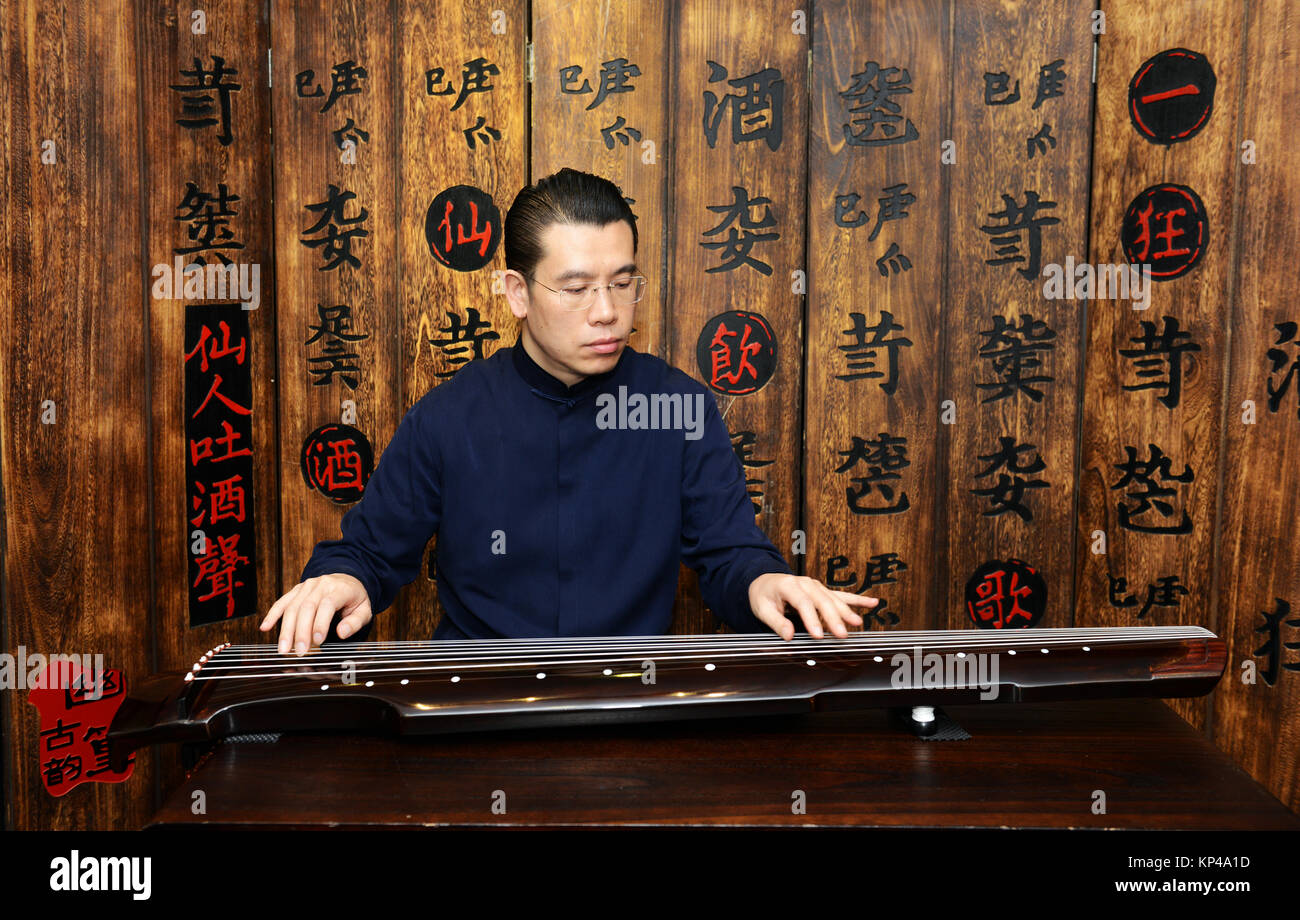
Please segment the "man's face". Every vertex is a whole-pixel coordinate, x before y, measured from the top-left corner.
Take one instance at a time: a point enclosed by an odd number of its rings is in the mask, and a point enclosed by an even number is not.
[[[536,284],[514,272],[507,274],[506,289],[513,313],[524,320],[522,339],[528,355],[548,373],[570,386],[588,376],[612,370],[617,364],[632,328],[635,305],[620,306],[612,300],[609,288],[597,291],[594,301],[585,309],[566,309],[563,289],[585,285],[606,285],[618,278],[636,274],[631,226],[624,221],[616,221],[601,227],[585,224],[551,224],[541,235],[543,255],[533,272]]]

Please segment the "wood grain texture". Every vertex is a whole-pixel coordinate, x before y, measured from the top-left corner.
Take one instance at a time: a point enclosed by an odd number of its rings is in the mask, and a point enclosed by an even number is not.
[[[0,249],[0,602],[3,651],[100,653],[129,677],[183,664],[217,639],[262,641],[251,620],[189,630],[186,609],[182,390],[183,302],[153,300],[149,270],[185,238],[174,215],[187,181],[241,195],[236,229],[246,261],[262,261],[262,308],[252,314],[260,605],[295,584],[316,542],[335,537],[346,509],[307,489],[298,465],[304,438],[352,401],[378,461],[403,414],[454,365],[428,338],[473,306],[498,335],[482,352],[513,344],[517,327],[497,284],[505,253],[469,274],[435,264],[424,236],[426,210],[439,190],[463,182],[488,191],[503,215],[521,186],[566,165],[610,176],[634,200],[648,290],[632,343],[699,378],[695,344],[707,319],[732,308],[764,314],[779,339],[776,376],[754,395],[717,398],[731,433],[752,432],[757,521],[798,572],[863,581],[871,557],[895,551],[910,567],[874,588],[908,629],[967,626],[963,588],[979,561],[1019,556],[1048,576],[1047,626],[1201,624],[1230,641],[1230,669],[1213,697],[1167,704],[1230,757],[1215,759],[1156,715],[1084,714],[1068,729],[1033,728],[1062,759],[1045,762],[1057,789],[993,791],[992,823],[1090,826],[1071,796],[1119,776],[1142,800],[1109,826],[1221,826],[1276,822],[1263,791],[1244,792],[1229,758],[1299,812],[1296,650],[1280,647],[1274,682],[1241,683],[1241,664],[1267,667],[1265,615],[1300,618],[1300,551],[1295,538],[1300,373],[1273,412],[1267,402],[1300,352],[1276,327],[1294,321],[1297,248],[1297,12],[1288,0],[1186,0],[1162,6],[1125,0],[818,0],[801,35],[787,6],[695,0],[457,3],[446,0],[227,0],[209,7],[206,37],[187,29],[192,6],[131,0],[0,0],[0,214],[6,242]],[[990,214],[1036,190],[1061,223],[1043,228],[1040,262],[1124,263],[1119,221],[1136,194],[1158,181],[1191,185],[1209,210],[1210,245],[1197,269],[1155,285],[1149,311],[1115,299],[1052,301],[1013,264],[991,265]],[[573,766],[597,749],[537,739],[492,753],[440,750],[435,768],[465,771],[452,797],[475,790],[473,776],[544,774],[522,822],[767,820],[766,811],[700,799],[691,770],[651,756],[634,769]],[[127,784],[87,784],[53,800],[38,777],[36,713],[22,692],[0,693],[6,828],[136,828],[181,778],[172,753],[143,752]],[[842,778],[839,757],[871,756],[901,803],[944,746],[860,748],[846,723],[824,735],[826,759],[801,765],[840,806],[825,823],[982,822],[962,800],[871,810],[875,779]],[[1129,79],[1152,54],[1181,46],[1207,55],[1218,77],[1213,115],[1196,136],[1168,147],[1141,138],[1127,113]],[[1172,499],[1193,521],[1192,533],[1173,537],[1126,531],[1117,516],[1125,448],[1154,445],[1195,475]],[[782,146],[732,141],[729,111],[711,148],[704,139],[704,93],[744,94],[725,80],[709,82],[711,60],[737,78],[774,66],[784,81]],[[883,431],[907,438],[909,512],[865,517],[848,511],[842,451]],[[1024,313],[1056,332],[1042,365],[1044,398],[983,402],[994,371],[978,351],[996,316],[1015,324]],[[869,63],[908,68],[911,93],[896,97],[918,140],[870,149],[846,144],[851,79]],[[178,70],[218,53],[240,70],[232,146],[175,125]],[[769,199],[781,239],[750,250],[773,269],[709,272],[723,257],[704,246],[736,184]],[[1120,350],[1162,316],[1175,317],[1201,348],[1183,357],[1181,404],[1166,409]],[[1034,446],[1050,488],[1025,491],[1034,519],[988,515],[986,460],[1003,435]],[[368,210],[358,269],[319,270],[323,254],[301,242],[330,183],[357,195],[345,211]],[[898,389],[891,397],[874,377],[843,381],[855,312],[874,325],[887,311],[902,325]],[[360,385],[315,386],[317,306],[350,305]],[[422,573],[378,619],[369,639],[428,637],[438,620],[429,557]],[[560,94],[560,69],[577,63],[595,87],[601,63],[619,57],[639,66],[635,89],[587,110],[591,97]],[[425,72],[437,66],[457,85],[465,63],[481,56],[497,66],[492,89],[459,106],[426,92]],[[565,785],[582,776],[655,790],[632,818],[605,799],[565,805]],[[979,769],[1028,755],[1013,725],[974,765],[945,765],[953,789],[984,794]],[[309,67],[327,92],[333,67],[349,60],[367,68],[363,92],[336,100],[297,96],[295,75]],[[692,571],[681,570],[674,631],[712,632]],[[1107,717],[1155,740],[1153,759],[1122,761],[1126,737],[1105,733]],[[1021,86],[1016,104],[985,106],[985,74],[1004,71]],[[1136,618],[1149,586],[1172,575],[1189,593]],[[1065,94],[1034,106],[1040,67],[1061,59]],[[876,225],[879,198],[905,182],[909,217]],[[350,118],[369,135],[346,164],[331,134]],[[875,263],[895,241],[913,268],[884,278]],[[643,138],[607,147],[600,133],[620,116]],[[855,192],[864,224],[836,224],[837,200]],[[481,115],[502,137],[469,147],[464,133]],[[1026,140],[1047,123],[1057,145],[1028,158]],[[1108,15],[1091,85],[1094,7]],[[1166,785],[1174,776],[1205,790],[1193,805]],[[285,783],[270,758],[257,767],[272,793]],[[1111,604],[1111,577],[1122,578],[1135,606]],[[625,729],[630,749],[669,735]],[[695,757],[711,743],[703,733],[674,749]],[[806,558],[790,552],[797,527],[809,534]],[[739,727],[727,737],[742,754],[754,744]],[[1278,643],[1300,641],[1300,628],[1281,622]],[[57,143],[57,165],[40,163],[44,139]],[[54,401],[57,424],[39,424],[42,401]],[[732,761],[750,791],[769,788]],[[1255,141],[1257,163],[1241,163],[1244,139]],[[808,272],[807,298],[792,287],[797,269]],[[954,425],[939,418],[946,399],[956,402]],[[528,40],[534,42],[534,82],[526,80]],[[955,164],[941,163],[945,139],[954,140]],[[1269,348],[1286,356],[1271,372]]]
[[[803,525],[809,536],[807,575],[884,600],[865,627],[935,628],[939,620],[936,590],[944,564],[942,481],[948,427],[939,425],[939,403],[946,395],[940,375],[945,323],[944,278],[949,220],[948,189],[952,167],[940,165],[939,143],[950,136],[951,75],[950,4],[943,0],[898,7],[886,2],[846,1],[817,4],[813,40],[812,111],[809,128],[808,249],[809,288],[807,339]],[[854,109],[883,110],[863,103],[853,87],[871,78],[874,68],[901,68],[870,81],[873,87],[899,82],[911,91],[892,95],[903,121],[867,127]],[[860,485],[880,463],[849,456],[857,443],[881,440],[881,434],[906,440],[901,478]],[[881,274],[876,262],[896,247],[912,268]],[[881,201],[910,195],[912,202],[892,213]],[[880,143],[906,137],[909,120],[918,136],[900,143]],[[906,510],[882,513],[881,509],[906,503]],[[892,346],[863,344],[878,341],[911,343]]]
[[[669,363],[703,380],[696,357],[697,343],[709,318],[733,310],[759,312],[769,323],[776,342],[776,372],[759,391],[742,396],[714,395],[734,443],[747,432],[753,434],[751,460],[771,462],[766,466],[745,468],[752,498],[760,505],[757,523],[798,572],[799,560],[789,552],[798,517],[804,296],[794,292],[794,271],[804,270],[808,36],[794,32],[790,8],[770,1],[732,7],[692,0],[678,5],[671,27],[671,104],[674,114],[671,151],[668,268],[670,279],[666,334]],[[729,82],[769,69],[776,69],[782,91],[781,106],[737,115],[730,107],[749,90]],[[695,599],[695,573],[688,573],[679,588],[675,628],[687,633],[712,631],[716,624]],[[746,255],[769,267],[765,273],[746,261],[723,272],[715,269],[734,260],[723,250],[703,245],[750,234],[780,236],[755,242]],[[704,129],[707,91],[728,108],[718,123],[715,146],[708,145]],[[775,108],[779,108],[781,135],[777,148],[764,137],[736,141],[735,133],[763,134],[761,126],[775,124]],[[749,200],[765,199],[723,228],[727,208],[739,199],[738,186]],[[709,82],[715,64],[726,69],[726,78]]]
[[[809,826],[1297,829],[1300,820],[1157,700],[1117,700],[1112,702],[963,706],[946,710],[973,736],[966,741],[922,742],[891,727],[888,712],[830,713],[641,726],[522,731],[508,735],[468,735],[428,741],[352,736],[283,736],[277,743],[220,745],[157,815],[153,827],[373,827]],[[190,789],[207,792],[207,814],[191,814]],[[804,791],[807,813],[792,814],[792,791]],[[1093,814],[1094,790],[1106,792],[1106,814]],[[505,793],[506,814],[492,813],[493,796]]]
[[[1300,81],[1295,64],[1300,40],[1300,10],[1281,0],[1267,0],[1251,4],[1245,29],[1247,73],[1238,141],[1252,140],[1256,147],[1256,162],[1239,168],[1236,199],[1236,279],[1229,302],[1227,339],[1228,383],[1224,419],[1221,530],[1214,568],[1218,583],[1216,599],[1202,616],[1214,615],[1229,646],[1229,671],[1214,697],[1212,734],[1217,743],[1277,797],[1294,809],[1300,808],[1300,731],[1297,727],[1300,704],[1300,658],[1294,650],[1274,647],[1279,665],[1269,684],[1269,638],[1265,618],[1291,610],[1277,625],[1279,644],[1300,642],[1296,621],[1300,606],[1300,548],[1296,528],[1300,482],[1300,376],[1292,379],[1274,411],[1270,406],[1269,386],[1278,391],[1300,348],[1277,330],[1279,324],[1300,322],[1295,296],[1295,258],[1300,249],[1300,230],[1296,218],[1300,197],[1296,168],[1294,114],[1300,106]],[[1253,684],[1243,684],[1241,667],[1251,660],[1259,672]],[[1275,346],[1288,357],[1277,371],[1266,353]],[[1255,421],[1246,424],[1247,401],[1253,403]]]
[[[5,148],[0,185],[6,240],[0,315],[4,344],[0,381],[0,429],[4,477],[4,649],[8,653],[103,655],[104,667],[121,669],[129,682],[153,669],[148,495],[149,467],[145,278],[140,257],[142,192],[136,2],[10,2],[0,5],[0,36],[5,86],[0,112]],[[150,756],[140,756],[127,783],[83,783],[56,799],[42,785],[39,719],[24,690],[7,690],[5,717],[6,826],[18,829],[101,829],[138,827],[150,811],[154,769]],[[40,162],[44,140],[54,141],[55,164]],[[41,423],[47,400],[54,406],[54,423]]]
[[[1211,598],[1211,570],[1216,522],[1228,313],[1222,308],[1233,287],[1232,201],[1235,175],[1238,108],[1243,90],[1241,64],[1243,4],[1193,1],[1169,7],[1127,2],[1107,4],[1107,31],[1099,43],[1091,214],[1091,261],[1101,263],[1126,262],[1119,230],[1127,207],[1142,190],[1163,181],[1192,187],[1204,203],[1209,217],[1209,242],[1200,264],[1182,277],[1154,282],[1147,312],[1135,311],[1127,301],[1109,300],[1089,303],[1087,359],[1083,411],[1078,517],[1076,521],[1078,626],[1194,623],[1218,632],[1224,625]],[[1143,62],[1161,51],[1181,47],[1206,55],[1215,70],[1217,85],[1213,114],[1198,135],[1168,147],[1152,143],[1135,130],[1128,112],[1128,84]],[[1181,400],[1173,409],[1157,401],[1158,390],[1123,390],[1142,381],[1120,349],[1132,349],[1143,321],[1159,323],[1173,316],[1201,350],[1183,354]],[[1192,531],[1177,535],[1137,532],[1120,524],[1120,504],[1136,509],[1141,503],[1129,496],[1142,487],[1123,483],[1127,447],[1145,462],[1152,458],[1151,444],[1168,456],[1170,477],[1191,469],[1193,482],[1155,481],[1175,489],[1168,516],[1153,507],[1137,519],[1144,526],[1172,526],[1186,513]],[[1150,588],[1165,576],[1175,576],[1188,593],[1178,598],[1178,606],[1153,606],[1142,620],[1137,617]],[[1206,725],[1206,701],[1176,701],[1169,704],[1198,728]],[[1115,606],[1110,601],[1110,577],[1124,580],[1122,593],[1137,601],[1133,606]],[[1106,553],[1092,552],[1099,531],[1105,534]]]
[[[948,461],[947,564],[941,627],[974,626],[966,608],[966,585],[982,562],[1018,558],[1037,570],[1047,584],[1047,605],[1039,624],[1052,627],[1073,626],[1072,547],[1060,534],[1068,532],[1073,512],[1080,370],[1083,348],[1084,313],[1077,302],[1044,299],[1040,266],[1082,258],[1086,250],[1092,40],[1078,3],[1061,0],[1050,3],[954,4],[953,132],[957,158],[951,189],[951,226],[947,280],[947,376],[957,412]],[[985,73],[1008,73],[1008,89],[1019,85],[1019,101],[1004,105],[985,104]],[[1022,474],[992,463],[1002,438],[1014,438],[1019,468],[1043,468]],[[1020,496],[979,496],[971,490],[997,486],[1000,480],[1046,483],[1045,487],[1027,485]],[[1040,73],[1057,62],[1064,75],[1059,94],[1040,100]],[[997,366],[1017,346],[1032,349],[1018,370],[1024,385],[1016,383],[1014,369]],[[1002,229],[1031,220],[1056,221],[1039,227],[1040,249],[1035,266],[1031,230]],[[1056,144],[1030,156],[1027,140],[1047,126]],[[995,505],[994,497],[1013,497],[1031,518]],[[1003,237],[1012,237],[1015,261],[1000,263]],[[1042,209],[1024,211],[1034,195]],[[1003,320],[1008,330],[1005,337],[995,334]]]
[[[525,183],[528,136],[526,113],[525,35],[528,26],[523,2],[451,2],[447,0],[402,0],[398,8],[402,25],[398,53],[399,159],[391,165],[399,183],[398,288],[403,413],[429,390],[450,377],[471,356],[489,357],[499,348],[514,345],[519,323],[510,312],[499,277],[506,267],[503,240],[488,264],[469,273],[451,269],[435,261],[425,236],[425,214],[438,193],[454,185],[470,185],[490,194],[503,220],[512,200]],[[436,537],[427,550],[421,576],[403,590],[388,615],[395,635],[405,638],[430,638],[441,615],[430,563],[436,548]],[[463,86],[465,64],[481,58],[498,70],[486,79],[492,89],[471,94],[453,111],[459,96],[429,96],[425,72],[439,66],[446,73],[438,89]],[[430,340],[448,341],[457,322],[467,325],[474,309],[485,326],[478,348],[465,344],[441,348]],[[501,137],[477,135],[472,149],[464,133],[481,119]]]
[[[248,312],[251,339],[248,350],[253,386],[253,444],[236,446],[253,450],[254,478],[245,511],[254,518],[257,553],[252,562],[258,577],[258,609],[238,612],[240,617],[190,629],[188,566],[192,509],[186,489],[187,444],[184,413],[185,327],[187,300],[148,298],[152,429],[149,449],[153,472],[153,538],[156,591],[157,666],[161,669],[186,668],[217,643],[265,641],[256,624],[280,595],[279,516],[275,371],[276,337],[271,215],[270,96],[265,50],[270,41],[266,7],[256,0],[241,0],[209,10],[205,34],[193,34],[190,3],[143,8],[140,19],[142,75],[141,88],[142,135],[146,140],[144,203],[145,265],[172,265],[176,249],[196,245],[187,235],[191,223],[179,220],[190,183],[203,194],[217,197],[222,184],[237,199],[227,228],[244,248],[219,250],[234,262],[259,265],[262,305]],[[181,126],[181,94],[170,87],[193,82],[180,75],[198,60],[202,68],[213,69],[217,56],[236,73],[223,79],[240,87],[231,93],[230,144],[219,143],[220,125],[191,129]],[[180,780],[179,762],[171,759],[163,782],[166,787]],[[221,264],[211,251],[206,253],[208,264]]]
[[[318,426],[341,421],[344,399],[356,402],[356,427],[369,439],[376,464],[401,418],[400,315],[396,307],[398,141],[396,111],[396,3],[353,0],[331,4],[324,15],[316,3],[277,0],[272,4],[275,238],[282,549],[282,580],[286,589],[296,584],[316,542],[339,536],[339,521],[352,504],[338,504],[308,487],[299,468],[303,443]],[[337,375],[327,385],[318,385],[309,359],[322,344],[306,345],[321,322],[318,305],[330,308],[342,304],[351,308],[350,333],[369,336],[354,343],[360,369],[354,388]],[[324,247],[309,248],[301,239],[322,239],[324,230],[306,234],[322,214],[307,207],[326,202],[330,185],[356,196],[342,206],[345,221],[367,213],[363,224],[337,226],[340,234],[361,226],[368,234],[354,240],[350,253],[361,262],[329,269]],[[368,75],[356,82],[361,91],[329,101],[333,69],[350,61]],[[331,135],[350,119],[370,137],[357,145],[355,163],[347,163]],[[379,615],[368,638],[377,640],[399,636],[401,624]],[[321,88],[327,95],[300,98],[295,75],[307,70],[314,71],[305,93]]]
[[[667,65],[670,5],[660,0],[645,2],[626,0],[547,0],[533,4],[532,34],[534,62],[530,120],[531,181],[535,181],[567,166],[608,178],[619,186],[637,218],[639,271],[647,280],[647,290],[635,313],[635,331],[629,343],[636,351],[665,357],[664,331],[667,282],[664,245],[670,148],[669,87],[673,74]],[[597,105],[603,64],[620,60],[640,72],[626,79],[631,92],[609,92]],[[580,66],[582,72],[570,83],[563,82],[561,69]],[[566,92],[583,86],[589,84],[590,93]]]

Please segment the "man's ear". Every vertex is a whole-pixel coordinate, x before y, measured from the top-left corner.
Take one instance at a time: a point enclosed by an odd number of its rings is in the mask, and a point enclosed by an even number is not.
[[[520,319],[526,318],[529,306],[529,294],[527,286],[527,281],[519,272],[512,270],[506,270],[502,280],[509,306],[513,315]]]

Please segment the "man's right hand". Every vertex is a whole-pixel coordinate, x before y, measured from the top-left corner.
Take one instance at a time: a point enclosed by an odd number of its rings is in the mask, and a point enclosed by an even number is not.
[[[352,635],[372,618],[370,600],[362,582],[348,574],[336,573],[312,577],[300,583],[276,601],[259,627],[263,631],[271,630],[277,620],[281,621],[278,650],[282,654],[288,654],[292,645],[294,653],[300,656],[324,642],[335,612],[341,610],[343,614],[336,631],[340,639]]]

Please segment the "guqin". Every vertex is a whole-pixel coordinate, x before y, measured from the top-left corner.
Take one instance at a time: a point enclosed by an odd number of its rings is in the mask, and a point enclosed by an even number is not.
[[[272,645],[220,646],[202,657],[187,673],[158,674],[131,688],[109,730],[110,753],[116,766],[140,746],[161,741],[213,741],[227,736],[262,732],[344,730],[420,735],[464,731],[856,709],[1136,696],[1183,697],[1206,695],[1226,670],[1226,643],[1204,627],[1176,626],[1126,628],[864,632],[843,639],[799,637],[789,641],[765,634],[389,642],[329,644],[302,657],[282,656]]]

